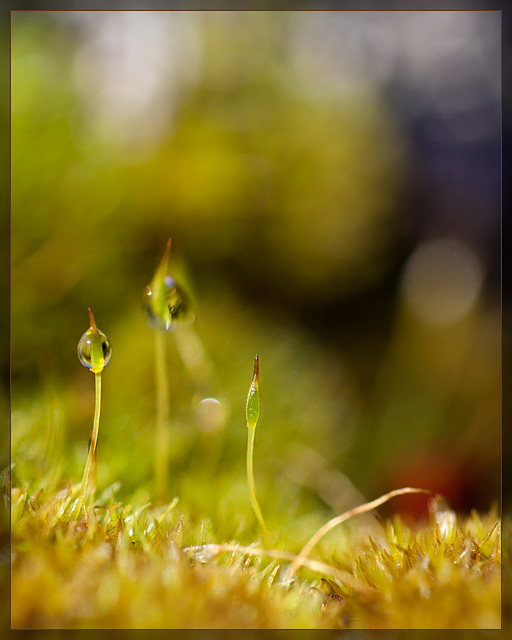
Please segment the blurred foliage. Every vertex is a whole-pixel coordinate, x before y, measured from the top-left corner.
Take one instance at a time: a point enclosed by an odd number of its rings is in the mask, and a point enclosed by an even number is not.
[[[152,409],[152,339],[140,312],[139,298],[154,269],[167,235],[173,235],[173,253],[187,253],[187,264],[194,267],[194,282],[199,306],[198,321],[205,344],[219,367],[220,387],[232,403],[241,397],[233,376],[258,349],[262,354],[264,375],[274,377],[267,385],[267,410],[278,425],[281,414],[276,402],[295,408],[277,432],[287,434],[286,425],[307,432],[307,424],[326,430],[336,441],[344,437],[335,433],[342,411],[329,411],[351,390],[348,382],[338,395],[337,365],[319,355],[315,371],[308,365],[309,339],[291,319],[281,321],[272,307],[265,309],[266,294],[257,295],[262,286],[282,295],[306,297],[312,306],[333,287],[355,287],[371,268],[371,257],[387,238],[379,230],[389,212],[394,185],[392,130],[373,102],[356,98],[341,105],[308,104],[292,96],[276,81],[272,49],[248,66],[249,72],[230,82],[210,65],[247,65],[253,50],[247,42],[237,56],[206,37],[204,80],[183,99],[172,130],[146,160],[126,163],[120,151],[104,142],[93,128],[72,76],[73,35],[43,15],[16,15],[13,45],[12,171],[13,175],[12,233],[13,405],[55,375],[61,404],[67,393],[84,395],[87,381],[74,361],[76,334],[81,330],[86,306],[93,306],[112,340],[115,355],[105,383],[105,412],[126,425],[128,404],[133,421],[138,400],[150,425]],[[257,293],[247,313],[229,292],[231,273],[243,275],[249,294]],[[278,47],[280,23],[266,17],[252,36],[261,38],[261,28],[272,26]],[[76,414],[68,429],[84,428],[89,416]],[[299,386],[308,384],[308,409],[293,402],[295,394],[307,402]],[[177,404],[180,398],[180,380],[173,380]],[[291,377],[294,383],[282,387],[279,376]],[[74,382],[68,389],[60,389],[63,377]],[[284,367],[275,369],[272,359],[281,360]],[[324,402],[325,390],[331,388],[331,398]],[[231,29],[219,21],[216,29]],[[268,397],[274,387],[276,401]],[[331,452],[340,446],[329,442]]]
[[[265,414],[274,449],[281,458],[299,433],[362,486],[390,488],[397,448],[407,450],[415,443],[435,456],[449,446],[454,467],[462,469],[477,449],[482,473],[489,480],[499,444],[499,314],[482,296],[460,320],[438,328],[410,314],[400,286],[404,236],[411,225],[402,208],[410,169],[405,134],[377,86],[357,85],[334,98],[311,88],[286,43],[293,33],[294,20],[285,14],[237,13],[162,14],[160,31],[177,43],[159,78],[162,85],[156,107],[133,117],[125,84],[144,76],[129,51],[151,52],[136,39],[153,23],[132,23],[125,14],[76,14],[30,12],[13,14],[12,63],[12,400],[16,419],[21,406],[46,405],[49,385],[57,396],[69,443],[83,441],[89,415],[76,407],[90,407],[88,380],[73,356],[89,304],[112,339],[114,356],[105,382],[105,420],[112,420],[111,445],[118,449],[125,446],[118,433],[151,438],[153,371],[152,338],[141,313],[140,297],[154,270],[167,238],[172,235],[174,269],[195,297],[198,333],[217,373],[217,387],[238,418],[242,384],[239,374],[259,351],[266,383]],[[181,374],[172,380],[175,409],[186,423],[186,376]],[[496,496],[498,474],[483,500]],[[157,133],[145,132],[153,119],[161,123]],[[183,426],[185,441],[196,438]],[[132,39],[123,41],[123,27]]]
[[[443,492],[458,510],[488,509],[500,490],[500,304],[487,277],[485,257],[474,250],[414,267],[431,237],[445,237],[444,223],[425,237],[418,230],[417,217],[437,207],[439,192],[416,211],[412,184],[421,180],[427,194],[431,184],[414,154],[409,127],[392,102],[392,88],[359,79],[352,69],[336,92],[325,91],[315,75],[300,37],[299,12],[163,12],[157,15],[122,12],[14,12],[12,22],[11,103],[12,476],[15,489],[31,495],[64,491],[82,475],[94,402],[92,381],[76,359],[76,344],[86,325],[89,305],[111,342],[114,355],[103,377],[103,405],[98,450],[98,493],[114,485],[118,499],[135,510],[152,501],[155,407],[153,334],[144,317],[142,299],[168,238],[172,236],[171,273],[190,291],[196,320],[193,326],[165,336],[170,376],[171,414],[169,486],[190,518],[190,536],[210,528],[219,542],[234,538],[247,545],[253,539],[244,472],[245,439],[244,403],[255,353],[260,355],[262,407],[255,447],[255,472],[259,498],[271,531],[286,519],[289,536],[304,536],[330,516],[378,493],[408,484]],[[202,415],[197,400],[212,397],[220,401],[222,420]],[[404,517],[425,517],[425,502],[403,502]],[[435,305],[454,310],[449,321],[435,322]],[[462,217],[455,202],[444,207]]]
[[[210,59],[222,66],[233,52],[206,41],[204,82],[181,98],[171,131],[163,135],[156,150],[144,160],[125,162],[130,150],[106,144],[92,125],[83,101],[74,87],[70,36],[50,21],[18,16],[13,47],[13,160],[13,282],[15,319],[21,313],[14,344],[45,331],[57,350],[58,337],[69,333],[71,318],[60,318],[47,327],[27,311],[34,305],[59,311],[82,304],[84,294],[93,294],[111,315],[126,313],[133,299],[129,294],[144,282],[140,272],[150,273],[152,252],[160,253],[162,230],[171,232],[178,252],[186,250],[188,261],[199,275],[227,262],[229,269],[240,269],[250,291],[262,286],[277,289],[277,295],[306,298],[311,305],[334,289],[360,287],[383,266],[375,258],[389,239],[384,231],[398,180],[399,140],[394,135],[390,117],[371,100],[355,95],[341,104],[310,103],[299,99],[279,83],[272,65],[276,52],[270,52],[226,87],[223,75],[208,69]],[[248,42],[231,64],[244,67],[254,51]],[[267,17],[265,25],[277,31],[276,21]]]

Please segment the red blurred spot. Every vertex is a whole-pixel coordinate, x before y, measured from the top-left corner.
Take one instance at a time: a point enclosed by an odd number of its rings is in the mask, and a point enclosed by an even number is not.
[[[468,511],[474,508],[488,508],[489,505],[480,505],[479,494],[479,486],[483,481],[476,468],[470,468],[439,450],[412,451],[406,458],[402,460],[399,466],[389,467],[381,474],[381,479],[383,492],[407,486],[428,489],[441,494],[452,508],[458,511]],[[398,513],[406,521],[413,522],[424,521],[428,518],[430,497],[423,495],[413,495],[399,496],[385,505],[379,511],[384,517],[388,517]]]

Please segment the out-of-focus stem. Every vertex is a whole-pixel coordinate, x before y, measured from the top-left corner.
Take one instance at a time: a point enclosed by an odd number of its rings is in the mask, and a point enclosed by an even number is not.
[[[168,386],[168,378],[165,353],[165,334],[164,330],[156,328],[155,333],[155,369],[156,391],[156,408],[157,412],[156,421],[155,448],[155,461],[156,493],[159,500],[164,502],[167,497],[167,472],[169,452],[168,431],[168,421],[170,404]]]

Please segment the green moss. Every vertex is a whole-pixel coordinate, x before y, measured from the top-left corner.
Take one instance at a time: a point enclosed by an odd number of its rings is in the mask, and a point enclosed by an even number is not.
[[[321,543],[311,558],[330,566],[331,576],[304,566],[290,586],[279,582],[290,560],[251,556],[246,548],[238,553],[236,546],[222,547],[221,530],[215,524],[195,520],[177,500],[157,509],[148,504],[136,507],[115,501],[113,495],[99,503],[89,520],[72,521],[68,514],[77,491],[76,485],[52,494],[41,491],[31,494],[26,486],[12,488],[12,628],[475,628],[496,628],[500,626],[501,574],[501,524],[494,511],[484,515],[474,512],[468,517],[457,517],[450,511],[442,512],[424,527],[410,528],[397,516],[369,533],[347,529],[337,553],[330,544],[328,558]],[[275,554],[296,553],[300,548],[284,538],[275,548]]]

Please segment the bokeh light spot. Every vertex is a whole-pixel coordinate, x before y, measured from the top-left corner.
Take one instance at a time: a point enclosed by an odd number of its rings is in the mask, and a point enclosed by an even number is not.
[[[203,432],[213,433],[221,430],[224,425],[226,414],[225,408],[220,401],[215,398],[204,398],[198,405],[197,410],[197,417],[200,428]]]
[[[406,264],[402,284],[403,296],[410,309],[424,322],[436,325],[450,324],[458,320],[468,312],[476,300],[482,283],[482,267],[478,257],[472,248],[460,240],[449,238],[442,238],[421,244],[411,256]]]

